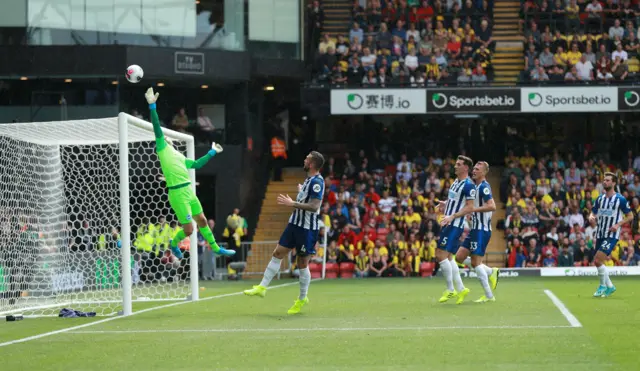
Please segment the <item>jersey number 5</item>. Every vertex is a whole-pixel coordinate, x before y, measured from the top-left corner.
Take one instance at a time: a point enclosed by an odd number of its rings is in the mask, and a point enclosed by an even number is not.
[[[448,237],[445,237],[442,239],[441,246],[446,246],[447,244]]]

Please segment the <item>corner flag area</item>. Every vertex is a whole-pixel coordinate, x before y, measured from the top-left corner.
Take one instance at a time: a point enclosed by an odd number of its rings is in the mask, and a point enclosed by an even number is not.
[[[315,281],[311,284],[310,303],[299,316],[287,316],[286,311],[298,294],[296,281],[276,281],[264,299],[245,297],[239,293],[252,282],[208,283],[201,302],[182,302],[159,306],[137,307],[134,316],[87,319],[38,318],[0,324],[0,357],[6,370],[42,370],[49,369],[82,370],[128,369],[171,370],[237,369],[243,370],[286,369],[330,370],[341,369],[404,369],[465,370],[478,368],[501,370],[630,370],[639,367],[633,351],[640,346],[639,287],[636,279],[617,277],[618,293],[607,299],[591,297],[593,278],[502,279],[496,291],[496,303],[475,304],[470,300],[481,294],[481,289],[472,284],[469,300],[461,305],[436,303],[442,288],[440,280],[410,279]]]

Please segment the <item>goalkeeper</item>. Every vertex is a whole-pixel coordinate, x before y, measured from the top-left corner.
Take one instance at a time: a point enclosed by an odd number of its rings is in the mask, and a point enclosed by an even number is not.
[[[200,202],[192,188],[188,169],[199,169],[218,153],[222,152],[223,148],[218,144],[212,142],[212,148],[207,154],[195,161],[184,157],[179,151],[175,150],[169,141],[165,140],[156,109],[156,102],[160,93],[155,93],[150,87],[145,94],[150,110],[150,114],[156,140],[156,150],[167,185],[169,202],[177,217],[182,227],[170,242],[171,251],[180,260],[183,256],[178,244],[193,232],[192,220],[195,219],[201,234],[209,244],[213,252],[220,255],[231,256],[236,252],[219,247],[208,224]]]

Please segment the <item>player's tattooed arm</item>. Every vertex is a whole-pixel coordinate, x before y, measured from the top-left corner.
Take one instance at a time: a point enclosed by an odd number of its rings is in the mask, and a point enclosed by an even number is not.
[[[277,199],[278,204],[287,206],[299,209],[306,211],[313,212],[317,211],[320,207],[322,200],[314,198],[310,199],[310,201],[306,203],[302,203],[294,201],[288,195],[284,195],[280,194]]]

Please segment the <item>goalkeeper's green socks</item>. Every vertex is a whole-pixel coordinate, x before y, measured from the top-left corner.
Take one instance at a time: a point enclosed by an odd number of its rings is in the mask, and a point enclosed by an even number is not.
[[[220,250],[220,248],[217,243],[209,226],[207,225],[208,226],[198,228],[200,232],[204,238],[209,244],[211,248],[214,253],[218,253]]]
[[[186,238],[186,235],[182,227],[172,239],[171,242],[171,247],[173,248],[178,246],[180,242]]]
[[[233,250],[229,250],[219,247],[217,243],[209,226],[199,228],[199,230],[202,235],[209,244],[213,252],[218,255],[228,256],[232,256],[237,253]]]

